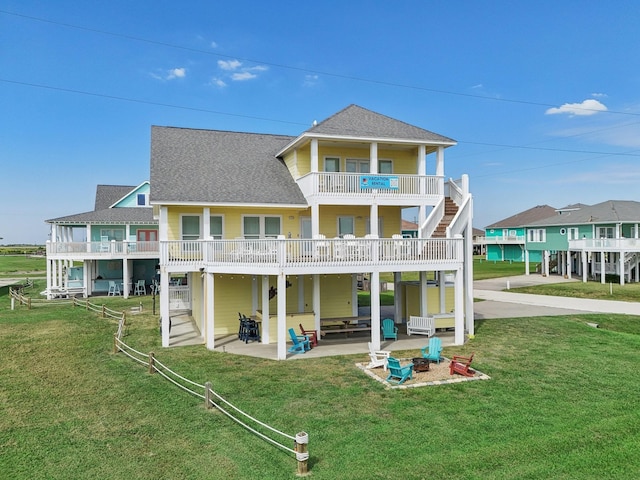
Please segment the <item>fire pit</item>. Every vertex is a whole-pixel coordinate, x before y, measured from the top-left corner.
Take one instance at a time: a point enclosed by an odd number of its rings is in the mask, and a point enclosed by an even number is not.
[[[414,371],[417,372],[426,372],[430,370],[430,363],[429,359],[427,359],[420,357],[419,357],[411,359],[414,366]]]

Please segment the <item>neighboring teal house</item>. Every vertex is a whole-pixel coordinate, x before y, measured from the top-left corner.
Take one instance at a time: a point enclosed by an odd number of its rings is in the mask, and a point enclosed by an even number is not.
[[[133,292],[138,281],[143,281],[144,285],[138,292],[150,292],[150,286],[157,276],[157,266],[159,262],[158,223],[153,214],[153,209],[149,202],[150,183],[146,181],[137,186],[97,185],[94,211],[87,212],[46,220],[51,226],[50,239],[47,243],[47,288],[44,293],[50,298],[63,295],[78,294],[85,296],[112,293],[109,288],[126,297]]]
[[[555,273],[569,278],[574,274],[579,275],[586,282],[588,278],[599,280],[603,283],[613,278],[621,283],[635,281],[640,281],[640,202],[610,200],[592,206],[580,204],[572,205],[558,210],[554,216],[530,223],[526,229],[525,258],[542,258],[540,273],[547,275]]]
[[[556,215],[556,209],[547,205],[539,205],[485,227],[485,235],[483,239],[478,238],[478,244],[485,244],[486,259],[492,261],[508,261],[525,262],[525,230],[527,225],[536,221]],[[533,252],[529,256],[529,261],[534,262],[538,262],[542,261],[542,256]]]

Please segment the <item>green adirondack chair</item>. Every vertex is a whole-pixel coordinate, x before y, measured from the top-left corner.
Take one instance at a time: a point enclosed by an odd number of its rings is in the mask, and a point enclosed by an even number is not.
[[[399,360],[393,357],[388,357],[387,363],[389,374],[386,380],[390,382],[394,382],[398,384],[401,384],[408,379],[412,379],[413,369],[413,363],[410,363],[404,366],[401,366]]]
[[[397,335],[398,329],[395,325],[393,319],[387,318],[382,321],[382,334],[383,340],[391,339],[397,340]]]
[[[431,337],[429,341],[428,345],[421,349],[422,357],[438,364],[440,363],[441,354],[442,350],[442,346],[441,339],[437,337]]]

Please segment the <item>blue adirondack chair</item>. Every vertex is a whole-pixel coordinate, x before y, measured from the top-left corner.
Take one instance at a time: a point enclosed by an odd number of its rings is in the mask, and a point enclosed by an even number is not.
[[[383,340],[389,339],[393,339],[397,340],[397,335],[398,329],[395,325],[393,319],[387,318],[382,321],[382,334]]]
[[[308,336],[300,336],[296,334],[293,328],[289,328],[289,333],[293,344],[288,350],[289,353],[299,354],[300,353],[304,353],[311,348],[309,338]]]
[[[395,382],[401,384],[408,379],[412,379],[413,370],[414,364],[410,363],[404,366],[401,366],[399,360],[393,357],[389,357],[387,361],[388,368],[389,374],[386,380],[390,382]]]
[[[429,341],[428,345],[421,349],[422,357],[438,364],[439,364],[441,356],[442,348],[441,339],[437,337],[431,337]]]

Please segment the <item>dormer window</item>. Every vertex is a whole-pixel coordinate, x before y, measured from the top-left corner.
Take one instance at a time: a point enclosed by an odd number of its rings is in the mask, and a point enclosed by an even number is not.
[[[148,194],[144,194],[140,193],[141,194],[137,194],[137,206],[148,206]]]

